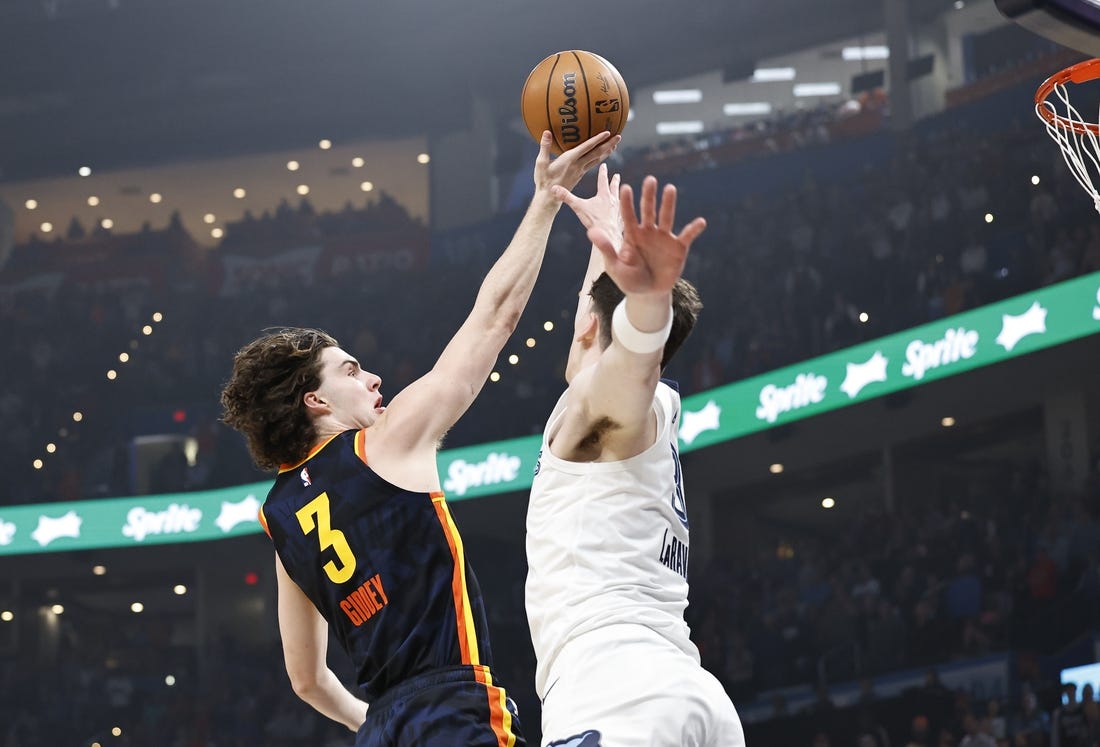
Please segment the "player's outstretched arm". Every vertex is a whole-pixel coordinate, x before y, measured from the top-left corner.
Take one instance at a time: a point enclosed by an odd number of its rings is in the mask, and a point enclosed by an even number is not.
[[[597,177],[597,193],[590,198],[581,198],[560,186],[553,187],[552,193],[572,210],[586,230],[600,228],[612,241],[616,248],[621,247],[623,228],[619,197],[620,187],[620,174],[608,178],[608,166],[604,163],[599,166]],[[593,245],[590,252],[589,263],[579,293],[582,299],[587,296],[594,281],[604,272],[605,266],[602,253]]]
[[[530,205],[511,242],[483,280],[471,313],[446,347],[432,370],[395,397],[387,411],[387,438],[412,446],[430,443],[434,445],[468,408],[481,390],[501,350],[516,327],[528,300],[541,266],[552,223],[562,203],[551,191],[556,185],[571,190],[589,169],[604,161],[622,138],[603,132],[552,160],[550,156],[551,135],[544,132],[534,170],[535,192]]]
[[[670,184],[665,186],[658,202],[657,180],[651,176],[643,181],[640,200],[640,216],[635,212],[633,192],[629,185],[620,188],[620,207],[623,224],[621,241],[604,224],[596,223],[588,231],[589,238],[602,257],[605,270],[626,296],[613,316],[611,345],[604,351],[596,365],[579,373],[569,387],[571,399],[577,406],[575,413],[585,421],[581,426],[610,421],[605,438],[615,458],[627,458],[647,447],[641,440],[651,421],[652,397],[660,375],[660,362],[672,319],[672,290],[683,271],[692,242],[702,233],[707,223],[701,218],[694,219],[679,232],[675,232],[676,188]]]
[[[294,691],[301,699],[323,715],[344,725],[352,731],[357,731],[366,719],[367,704],[350,693],[327,666],[328,625],[307,597],[288,575],[280,559],[275,557],[278,592],[278,615],[286,668]]]

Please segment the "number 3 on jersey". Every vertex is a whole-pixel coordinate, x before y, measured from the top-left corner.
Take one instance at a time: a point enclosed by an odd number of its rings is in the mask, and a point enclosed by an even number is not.
[[[329,497],[323,492],[297,511],[296,515],[304,534],[309,535],[316,527],[321,551],[331,548],[335,551],[339,565],[332,560],[326,562],[322,568],[333,583],[340,584],[349,580],[353,575],[356,564],[356,559],[343,533],[331,527]]]

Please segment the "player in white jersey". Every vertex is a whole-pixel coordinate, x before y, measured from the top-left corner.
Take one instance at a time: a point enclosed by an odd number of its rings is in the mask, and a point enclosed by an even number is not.
[[[674,234],[676,188],[666,184],[658,207],[656,178],[643,181],[638,220],[631,190],[600,167],[597,194],[586,201],[556,189],[586,227],[594,248],[579,299],[566,373],[568,386],[547,422],[528,507],[526,607],[537,659],[536,690],[542,701],[542,745],[558,747],[739,747],[745,740],[735,708],[718,681],[702,667],[683,615],[687,604],[688,520],[677,448],[680,402],[677,391],[659,378],[662,369],[690,331],[701,305],[694,289],[681,276],[690,246],[706,225],[699,217]]]

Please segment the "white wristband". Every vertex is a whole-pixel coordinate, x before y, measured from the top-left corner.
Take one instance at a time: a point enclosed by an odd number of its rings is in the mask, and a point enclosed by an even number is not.
[[[639,354],[647,354],[662,350],[670,334],[673,318],[672,310],[670,305],[668,321],[662,330],[651,332],[643,332],[635,328],[628,319],[626,311],[626,299],[624,298],[617,306],[614,311],[612,321],[613,338],[629,351]]]

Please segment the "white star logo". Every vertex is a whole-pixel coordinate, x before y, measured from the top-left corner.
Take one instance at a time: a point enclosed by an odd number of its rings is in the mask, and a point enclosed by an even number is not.
[[[73,509],[60,517],[54,518],[40,515],[38,525],[31,536],[40,546],[44,547],[60,537],[79,538],[82,520]]]
[[[684,411],[679,434],[680,438],[687,444],[691,444],[702,432],[719,429],[720,423],[721,407],[713,400],[709,400],[701,410],[697,412]]]
[[[236,503],[222,501],[221,510],[215,524],[226,534],[239,524],[246,522],[258,522],[258,514],[261,503],[251,494],[244,499]]]
[[[870,359],[861,364],[847,363],[846,368],[846,378],[839,388],[851,398],[855,398],[865,387],[874,382],[885,382],[887,378],[887,368],[888,360],[880,351],[876,351]]]
[[[12,543],[16,530],[16,525],[13,523],[0,520],[0,546],[5,546]]]
[[[1032,334],[1046,333],[1046,319],[1048,311],[1036,300],[1023,314],[1015,316],[1006,314],[1002,315],[1002,329],[995,341],[1007,351],[1011,352],[1021,339]]]

